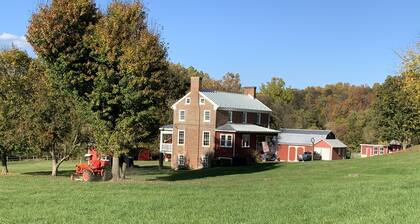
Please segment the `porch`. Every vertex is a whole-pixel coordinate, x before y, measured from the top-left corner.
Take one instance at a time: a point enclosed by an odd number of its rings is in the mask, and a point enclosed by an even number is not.
[[[170,160],[172,153],[172,144],[173,126],[171,125],[166,125],[160,128],[160,145],[159,150],[160,148],[160,153],[163,153],[165,160],[166,161]]]
[[[229,123],[217,128],[215,134],[215,159],[222,158],[251,158],[275,155],[276,154],[277,138],[279,131],[255,125],[251,124],[237,124]]]

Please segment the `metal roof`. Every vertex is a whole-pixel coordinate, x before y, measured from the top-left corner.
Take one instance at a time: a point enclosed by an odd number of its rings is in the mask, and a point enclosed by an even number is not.
[[[311,139],[314,138],[316,143],[322,139],[326,139],[331,132],[330,130],[320,130],[298,129],[280,129],[280,132],[278,136],[278,143],[281,144],[295,144],[310,145],[312,144]]]
[[[257,99],[245,94],[233,93],[223,92],[208,90],[203,90],[199,92],[209,99],[215,104],[217,105],[218,109],[229,110],[244,110],[253,111],[269,112],[273,111]]]
[[[347,148],[347,144],[346,146],[344,143],[337,139],[322,139],[326,142],[332,147],[335,148]]]
[[[247,133],[269,133],[276,134],[280,131],[252,124],[241,124],[231,123],[227,123],[223,125],[218,127],[216,130],[217,131],[234,132]]]
[[[173,129],[173,125],[171,124],[167,125],[165,125],[159,128],[161,130],[172,130]]]

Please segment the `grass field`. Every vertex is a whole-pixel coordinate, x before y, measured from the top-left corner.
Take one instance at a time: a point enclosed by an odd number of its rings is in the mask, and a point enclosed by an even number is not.
[[[88,183],[72,182],[68,177],[74,165],[73,161],[64,163],[59,177],[53,178],[48,176],[50,164],[45,161],[27,161],[10,163],[10,176],[0,177],[0,223],[419,223],[420,217],[420,150],[373,158],[338,161],[323,161],[288,164],[259,164],[254,166],[213,168],[208,170],[174,172],[168,169],[161,171],[156,168],[157,162],[137,163],[140,167],[131,169],[128,175],[129,179],[121,183],[99,182]]]

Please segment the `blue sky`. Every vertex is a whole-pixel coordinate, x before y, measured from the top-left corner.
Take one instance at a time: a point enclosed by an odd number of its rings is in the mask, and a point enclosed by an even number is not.
[[[420,1],[392,1],[356,0],[342,1],[330,0],[310,1],[297,0],[291,1],[244,0],[144,0],[149,12],[149,22],[160,29],[164,41],[168,44],[170,61],[188,66],[193,66],[208,73],[215,78],[220,78],[227,72],[240,72],[243,85],[259,85],[270,80],[273,75],[283,78],[288,86],[303,88],[307,86],[322,85],[339,82],[348,82],[354,84],[370,84],[383,81],[387,75],[398,73],[400,59],[396,53],[402,53],[420,39]],[[0,2],[0,46],[5,46],[13,42],[20,47],[31,50],[23,38],[31,14],[36,10],[38,3],[46,0],[16,0]],[[96,0],[100,8],[105,8],[109,0]]]

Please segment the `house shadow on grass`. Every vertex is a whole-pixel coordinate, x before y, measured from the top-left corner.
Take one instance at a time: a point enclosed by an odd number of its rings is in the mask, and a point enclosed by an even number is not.
[[[40,176],[51,176],[51,171],[37,171],[35,172],[28,172],[22,173],[23,175]],[[73,170],[60,170],[57,172],[57,176],[66,176],[68,177],[75,172],[74,168]]]
[[[253,165],[245,166],[240,166],[220,167],[216,167],[207,169],[193,170],[180,170],[173,172],[166,176],[157,177],[154,179],[147,179],[150,181],[160,180],[161,181],[174,181],[191,180],[212,177],[224,176],[242,174],[248,174],[262,172],[282,167],[281,163],[262,163]]]

